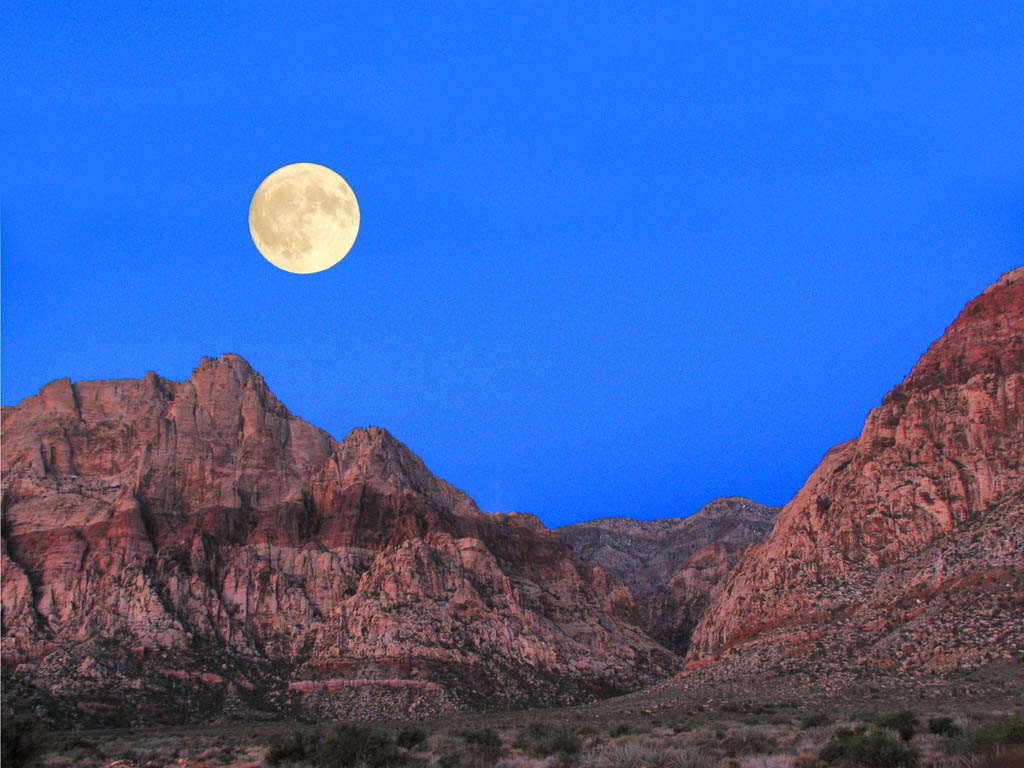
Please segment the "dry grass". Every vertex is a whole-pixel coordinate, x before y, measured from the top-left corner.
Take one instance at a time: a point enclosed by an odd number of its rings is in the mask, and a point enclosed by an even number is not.
[[[1019,750],[1024,738],[1024,720],[1019,714],[991,713],[950,714],[951,710],[925,710],[915,713],[917,726],[905,741],[899,731],[882,725],[898,722],[889,715],[902,709],[863,711],[859,716],[825,715],[778,709],[769,718],[753,717],[749,711],[713,710],[686,714],[685,718],[653,717],[620,701],[602,703],[604,717],[593,717],[586,708],[574,707],[553,710],[454,717],[430,721],[385,723],[376,726],[392,747],[393,765],[411,768],[708,768],[827,768],[821,750],[844,734],[878,734],[915,752],[922,768],[1018,768],[1023,764]],[[51,750],[38,764],[44,768],[88,767],[97,768],[214,768],[221,766],[260,768],[267,760],[269,744],[317,730],[311,725],[278,723],[237,725],[202,729],[171,728],[53,735],[47,741]]]

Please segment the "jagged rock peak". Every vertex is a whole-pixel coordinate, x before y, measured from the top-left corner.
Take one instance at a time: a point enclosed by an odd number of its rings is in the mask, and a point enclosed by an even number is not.
[[[422,466],[422,461],[414,454],[400,441],[384,428],[377,426],[352,428],[340,444],[354,451],[365,452],[382,452],[388,454],[396,454],[410,458]]]
[[[262,376],[241,356],[231,353],[225,353],[221,357],[213,359],[204,356],[201,360],[199,366],[193,370],[188,382],[199,393],[205,393],[217,397],[233,398],[246,390],[252,390],[261,404],[274,414],[283,418],[290,418],[292,413],[273,395]]]
[[[248,378],[259,375],[245,359],[239,355],[232,353],[224,353],[218,358],[202,357],[198,367],[193,370],[190,378],[194,378],[212,375],[225,369],[234,373],[238,380],[244,383]]]
[[[600,570],[581,563],[563,541],[527,515],[484,515],[468,496],[431,474],[419,458],[379,426],[354,430],[341,442],[288,413],[242,357],[204,359],[186,382],[169,382],[150,372],[143,380],[55,382],[16,406],[4,409],[0,483],[4,503],[0,565],[4,707],[45,700],[48,714],[67,725],[105,722],[129,709],[139,722],[271,711],[320,718],[412,716],[453,709],[567,702],[638,687],[675,671],[680,660],[642,634],[629,590]]]

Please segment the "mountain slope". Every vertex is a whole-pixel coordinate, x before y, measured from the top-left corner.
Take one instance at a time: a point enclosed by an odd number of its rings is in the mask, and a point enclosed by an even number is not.
[[[832,448],[795,498],[783,510],[769,538],[746,553],[695,632],[689,658],[694,668],[724,654],[733,657],[732,665],[752,669],[765,664],[809,664],[816,654],[834,667],[855,664],[941,669],[975,665],[1024,650],[1024,529],[1020,497],[1024,481],[1024,268],[1008,273],[967,306],[903,381],[869,414],[860,438]],[[737,658],[760,659],[753,667]]]
[[[227,355],[201,364],[186,382],[174,383],[148,373],[142,381],[53,382],[32,398],[3,411],[2,644],[5,708],[39,707],[69,723],[111,722],[128,707],[138,722],[203,717],[211,713],[366,717],[571,701],[638,687],[673,671],[677,660],[642,634],[632,596],[624,586],[576,558],[569,547],[530,515],[484,515],[467,496],[429,473],[420,460],[382,429],[353,430],[341,443],[290,414],[242,358]]]
[[[623,581],[633,591],[644,627],[650,635],[664,645],[682,654],[686,653],[692,632],[711,599],[724,584],[726,577],[746,547],[765,539],[780,509],[761,505],[740,497],[715,499],[690,517],[651,521],[639,521],[626,518],[601,519],[558,528],[558,532],[585,562],[599,566]]]

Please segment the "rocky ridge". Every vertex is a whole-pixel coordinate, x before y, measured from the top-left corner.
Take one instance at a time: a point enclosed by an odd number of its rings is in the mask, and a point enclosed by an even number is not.
[[[710,601],[721,589],[729,572],[747,546],[763,540],[771,529],[780,508],[761,505],[740,497],[714,499],[690,517],[643,521],[626,518],[605,518],[563,527],[556,530],[585,562],[599,566],[623,581],[635,595],[643,626],[651,637],[680,654],[685,654],[693,631]]]
[[[644,636],[630,590],[602,570],[581,562],[567,545],[530,515],[481,513],[469,497],[432,475],[418,458],[381,428],[355,429],[341,442],[291,415],[243,359],[227,355],[203,362],[186,382],[170,382],[150,373],[141,380],[52,383],[18,405],[3,409],[2,652],[5,710],[34,708],[63,723],[90,724],[207,718],[211,715],[368,717],[429,714],[449,709],[564,703],[636,688],[676,670],[677,659]]]
[[[742,675],[769,668],[811,669],[816,664],[835,681],[856,668],[896,669],[908,675],[973,668],[1000,659],[1019,665],[1024,646],[1024,523],[1021,494],[1024,484],[1024,270],[1012,270],[967,306],[906,377],[869,415],[859,438],[831,449],[794,499],[784,508],[769,538],[748,550],[696,629],[689,655],[691,673]]]

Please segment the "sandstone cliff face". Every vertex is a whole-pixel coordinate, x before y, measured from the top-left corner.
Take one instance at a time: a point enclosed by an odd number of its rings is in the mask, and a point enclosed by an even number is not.
[[[983,663],[985,654],[961,652],[948,633],[930,636],[917,617],[936,614],[935,606],[944,605],[943,623],[965,627],[995,623],[1018,628],[1010,635],[995,630],[989,654],[1018,653],[1024,616],[1024,538],[1018,494],[1024,486],[1024,268],[1008,273],[965,308],[940,340],[936,341],[904,380],[869,415],[860,438],[832,448],[795,498],[783,510],[769,538],[748,550],[695,632],[690,658],[695,664],[739,646],[777,655],[783,647],[806,655],[808,641],[837,657],[856,656],[864,663],[887,664],[901,655],[892,649],[914,647],[908,663],[935,666]],[[921,636],[909,640],[900,633],[915,629]],[[957,592],[987,594],[963,600]]]
[[[644,629],[657,641],[680,654],[686,654],[692,633],[712,597],[720,591],[730,570],[746,547],[764,539],[770,531],[780,508],[760,505],[740,497],[715,499],[690,517],[651,521],[638,521],[626,518],[602,519],[559,528],[558,532],[585,562],[599,566],[620,579],[634,592]]]
[[[744,549],[717,539],[691,556],[682,568],[672,575],[668,582],[657,587],[653,592],[638,598],[639,609],[649,635],[681,655],[685,655],[690,645],[693,632],[713,599],[722,591],[733,567],[738,563]]]
[[[203,362],[188,381],[175,384],[148,373],[142,381],[53,382],[32,398],[3,411],[2,641],[5,706],[38,707],[69,722],[105,722],[132,704],[135,721],[176,720],[219,712],[364,717],[431,713],[444,709],[563,702],[634,688],[673,671],[676,660],[642,634],[633,597],[622,584],[576,558],[569,547],[530,515],[484,515],[467,496],[430,474],[421,461],[381,428],[355,430],[341,442],[291,415],[241,357],[227,355]]]

